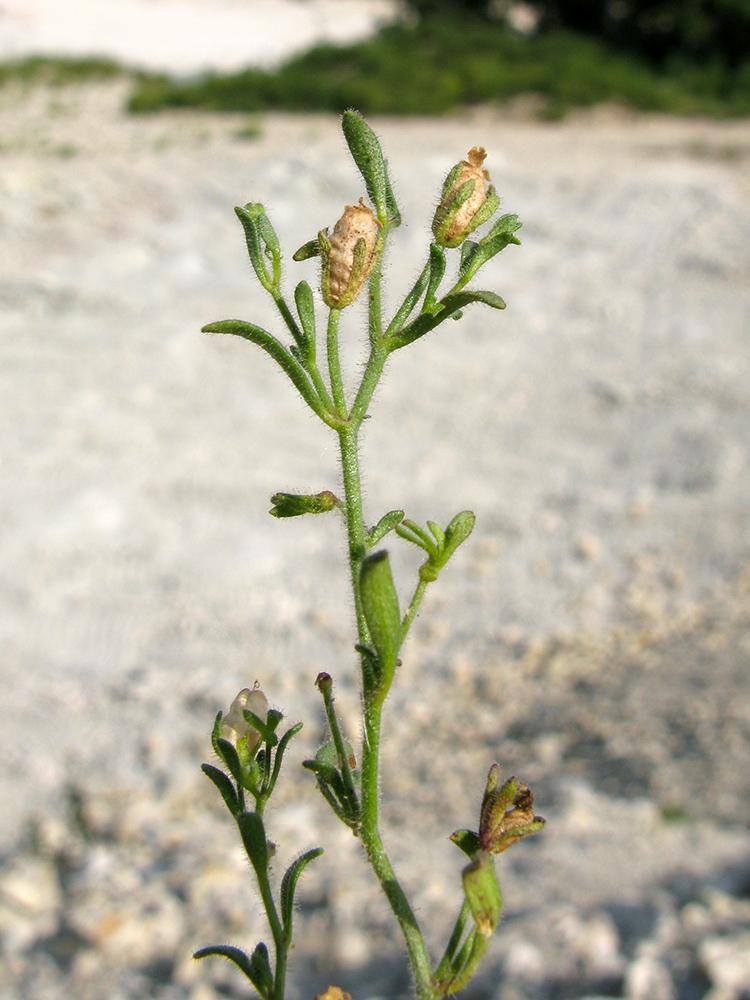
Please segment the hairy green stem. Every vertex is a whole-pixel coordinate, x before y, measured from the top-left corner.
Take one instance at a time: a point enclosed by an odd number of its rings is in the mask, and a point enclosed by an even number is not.
[[[399,645],[399,649],[405,640],[415,617],[422,600],[427,587],[427,581],[420,579],[411,601],[404,615],[401,626]]]
[[[433,1000],[434,994],[428,956],[416,918],[396,877],[382,841],[379,829],[379,759],[382,698],[373,693],[367,656],[363,656],[364,733],[362,754],[360,835],[369,860],[402,930],[414,974],[418,1000]],[[366,538],[358,454],[358,433],[389,353],[381,341],[379,281],[371,282],[370,323],[372,349],[350,417],[350,425],[338,431],[345,493],[349,555],[359,643],[363,646],[370,646],[370,637],[362,605],[360,586],[361,565],[366,553]],[[334,401],[341,411],[337,395],[340,378],[336,332],[329,322],[328,352]]]
[[[258,886],[273,938],[275,955],[274,994],[275,1000],[283,1000],[285,991],[285,982],[288,947],[281,922],[277,911],[268,876],[268,870],[256,869]]]
[[[439,991],[448,984],[443,981],[450,980],[449,974],[451,967],[451,963],[459,947],[463,933],[471,911],[468,901],[464,899],[463,904],[459,913],[444,954],[434,974],[434,980]]]
[[[339,436],[346,509],[349,557],[359,644],[366,646],[370,643],[370,636],[362,605],[359,579],[362,562],[366,553],[366,546],[358,451],[358,425],[351,425],[338,432]]]
[[[361,779],[361,820],[360,835],[369,860],[396,917],[403,933],[415,980],[416,993],[419,1000],[434,1000],[435,994],[431,976],[429,959],[417,920],[397,879],[383,844],[378,825],[378,790],[380,733],[382,702],[378,699],[370,699],[365,708],[364,719],[365,725]]]

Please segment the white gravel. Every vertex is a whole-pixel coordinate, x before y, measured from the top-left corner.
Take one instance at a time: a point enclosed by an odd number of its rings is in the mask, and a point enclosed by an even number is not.
[[[523,246],[506,250],[482,279],[509,302],[503,315],[479,308],[394,359],[373,407],[363,455],[370,517],[396,505],[444,524],[463,506],[477,511],[477,532],[429,595],[393,695],[384,783],[386,838],[434,941],[450,920],[460,864],[446,834],[472,822],[490,761],[532,783],[548,829],[501,864],[508,915],[476,993],[496,1000],[587,995],[681,998],[706,979],[728,1000],[748,930],[750,735],[747,680],[750,657],[750,123],[715,124],[597,113],[544,125],[483,112],[436,121],[377,120],[406,220],[388,255],[389,308],[420,266],[436,190],[450,164],[480,142],[507,210],[521,214]],[[328,851],[305,883],[291,996],[307,999],[336,981],[358,999],[407,991],[389,918],[348,834],[337,831],[298,764],[323,733],[312,680],[323,667],[336,676],[342,715],[353,730],[357,693],[337,520],[278,522],[266,516],[275,489],[336,488],[333,440],[302,408],[280,374],[249,344],[198,333],[207,320],[238,316],[276,325],[247,262],[232,205],[264,200],[285,246],[288,273],[315,281],[315,264],[293,265],[290,253],[364,193],[332,116],[267,116],[252,141],[244,118],[173,114],[128,119],[118,85],[0,92],[0,410],[3,420],[0,508],[1,758],[0,994],[10,1000],[148,998],[201,1000],[244,995],[230,969],[193,966],[190,950],[212,940],[252,945],[261,923],[229,825],[198,770],[214,712],[257,676],[271,700],[307,724],[269,824],[283,859],[320,841]],[[363,324],[354,308],[344,324],[353,372]],[[413,562],[396,556],[402,596]]]

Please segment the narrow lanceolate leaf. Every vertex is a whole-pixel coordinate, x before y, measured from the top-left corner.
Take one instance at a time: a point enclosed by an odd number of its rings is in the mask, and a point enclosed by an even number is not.
[[[313,411],[325,420],[326,415],[321,402],[301,365],[272,334],[252,324],[239,320],[229,319],[208,324],[202,328],[202,332],[228,334],[239,336],[259,346],[275,360],[285,372]]]
[[[290,728],[281,738],[276,751],[270,785],[270,791],[273,791],[282,765],[284,754],[288,745],[295,735],[300,732],[303,727],[303,723],[299,722]]]
[[[392,334],[397,334],[409,317],[415,308],[419,300],[424,293],[429,281],[430,273],[430,266],[428,264],[418,278],[411,290],[405,298],[402,304],[388,326],[384,335],[385,338],[389,338]]]
[[[270,293],[278,290],[280,277],[280,250],[278,240],[271,224],[266,215],[262,205],[248,204],[244,208],[236,207],[235,212],[243,227],[248,253],[257,277],[263,288]],[[270,274],[267,266],[271,263]]]
[[[342,117],[342,129],[353,158],[364,179],[371,201],[375,204],[380,222],[399,226],[401,219],[400,212],[396,203],[388,175],[387,166],[378,138],[370,127],[357,112],[349,110]]]
[[[308,851],[296,859],[288,868],[282,880],[280,892],[281,915],[285,938],[288,944],[292,939],[292,927],[293,921],[294,899],[297,883],[304,869],[309,862],[320,856],[323,852],[323,848],[316,848]]]
[[[363,611],[377,656],[380,668],[380,693],[384,696],[390,685],[395,669],[399,650],[400,640],[401,618],[398,599],[392,575],[387,552],[383,550],[366,557],[362,564],[360,572],[360,592]]]
[[[473,241],[467,239],[462,245],[461,250],[461,255],[459,269],[459,274],[464,275],[471,264],[479,249],[479,244]]]
[[[302,766],[316,774],[321,789],[324,787],[332,791],[343,807],[346,802],[346,790],[340,774],[336,767],[322,761],[316,759],[303,761]]]
[[[235,781],[241,784],[242,778],[242,770],[238,754],[234,745],[224,738],[218,737],[214,742],[214,748],[218,756],[223,760]]]
[[[497,295],[491,291],[479,290],[475,291],[463,291],[447,295],[432,312],[424,313],[407,325],[398,335],[391,338],[392,349],[396,349],[406,346],[428,333],[449,318],[457,318],[464,307],[475,302],[485,304],[498,309],[505,309],[505,302]]]
[[[430,277],[422,309],[422,312],[429,312],[433,311],[437,303],[437,292],[446,268],[446,260],[444,250],[433,242],[430,247]]]
[[[201,959],[209,957],[223,957],[234,963],[246,976],[264,1000],[269,1000],[270,995],[265,983],[251,963],[250,959],[241,949],[231,946],[209,946],[196,951],[193,956],[194,959]]]
[[[392,510],[385,514],[373,528],[369,532],[367,538],[367,544],[369,548],[376,544],[392,530],[401,523],[404,517],[404,511],[400,510]]]
[[[261,987],[259,991],[263,997],[273,997],[274,980],[270,964],[267,946],[263,942],[259,942],[256,946],[250,959],[251,970],[255,978],[253,979],[254,985],[257,981]]]
[[[462,254],[460,272],[464,280],[468,282],[478,271],[485,264],[509,245],[514,244],[519,246],[520,242],[514,234],[521,226],[518,216],[509,214],[501,217],[492,227],[487,235],[482,238],[478,244],[472,244],[473,250]]]
[[[256,872],[260,877],[265,878],[268,866],[268,849],[263,821],[256,812],[244,812],[237,817],[237,822],[247,855]]]
[[[298,313],[305,337],[305,352],[307,361],[314,360],[316,345],[316,326],[313,293],[307,281],[300,281],[296,287],[294,294]]]
[[[476,290],[472,291],[463,291],[446,296],[441,302],[443,309],[450,314],[468,305],[476,302],[485,304],[497,309],[504,309],[506,305],[503,299],[494,292],[485,290]]]
[[[457,549],[471,534],[475,526],[476,518],[472,511],[462,511],[452,519],[445,532],[445,539],[443,553],[444,562],[448,561]]]
[[[293,255],[293,260],[298,262],[315,257],[320,256],[320,243],[318,237],[316,237],[303,244]]]
[[[240,811],[240,807],[235,788],[231,781],[224,772],[210,764],[204,764],[200,767],[205,775],[210,779],[220,792],[224,801],[232,815],[236,817]]]
[[[260,734],[264,742],[268,743],[272,747],[276,745],[279,738],[275,735],[274,728],[270,726],[251,711],[247,709],[243,709],[242,713],[245,720],[250,725]]]

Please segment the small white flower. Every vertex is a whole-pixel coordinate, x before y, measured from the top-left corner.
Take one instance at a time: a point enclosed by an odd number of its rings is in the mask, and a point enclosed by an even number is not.
[[[264,694],[259,688],[251,689],[245,688],[239,692],[230,707],[229,711],[223,719],[221,725],[221,733],[222,737],[236,746],[239,739],[246,738],[248,751],[252,752],[261,740],[261,735],[244,719],[243,710],[250,710],[265,723],[268,710],[268,703]]]

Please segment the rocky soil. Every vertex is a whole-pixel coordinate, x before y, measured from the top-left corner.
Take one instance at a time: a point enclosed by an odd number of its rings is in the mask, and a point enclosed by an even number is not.
[[[396,235],[387,267],[391,308],[419,270],[437,189],[447,169],[474,144],[482,144],[506,210],[520,213],[523,245],[501,254],[482,281],[507,298],[505,314],[475,311],[395,358],[372,408],[363,458],[372,521],[391,506],[444,524],[462,507],[477,511],[477,530],[425,601],[388,712],[383,797],[386,840],[436,951],[458,905],[460,859],[446,835],[474,822],[490,761],[531,783],[548,828],[499,860],[507,913],[481,975],[466,995],[484,1000],[626,997],[632,1000],[747,1000],[750,982],[750,123],[686,122],[600,111],[554,125],[482,110],[438,121],[377,121],[407,223]],[[120,83],[56,90],[0,91],[0,410],[3,416],[0,569],[3,698],[0,704],[0,995],[6,1000],[215,1000],[248,995],[239,974],[221,962],[194,964],[191,951],[209,942],[252,946],[264,930],[245,861],[213,789],[199,772],[214,714],[257,677],[272,703],[305,723],[267,822],[281,862],[318,843],[327,851],[303,879],[289,998],[308,1000],[334,981],[358,999],[408,996],[409,982],[391,919],[350,835],[338,828],[299,763],[322,739],[322,715],[312,681],[321,668],[333,673],[346,728],[356,737],[357,686],[337,518],[277,522],[265,513],[275,489],[336,489],[334,440],[303,409],[279,372],[249,344],[199,334],[202,323],[231,315],[276,324],[252,276],[232,207],[264,200],[288,252],[289,280],[316,280],[314,262],[292,265],[290,253],[364,193],[332,117],[272,116],[259,121],[178,113],[129,119]],[[347,316],[348,371],[356,370],[363,320]],[[404,599],[415,563],[394,541],[391,546]]]

